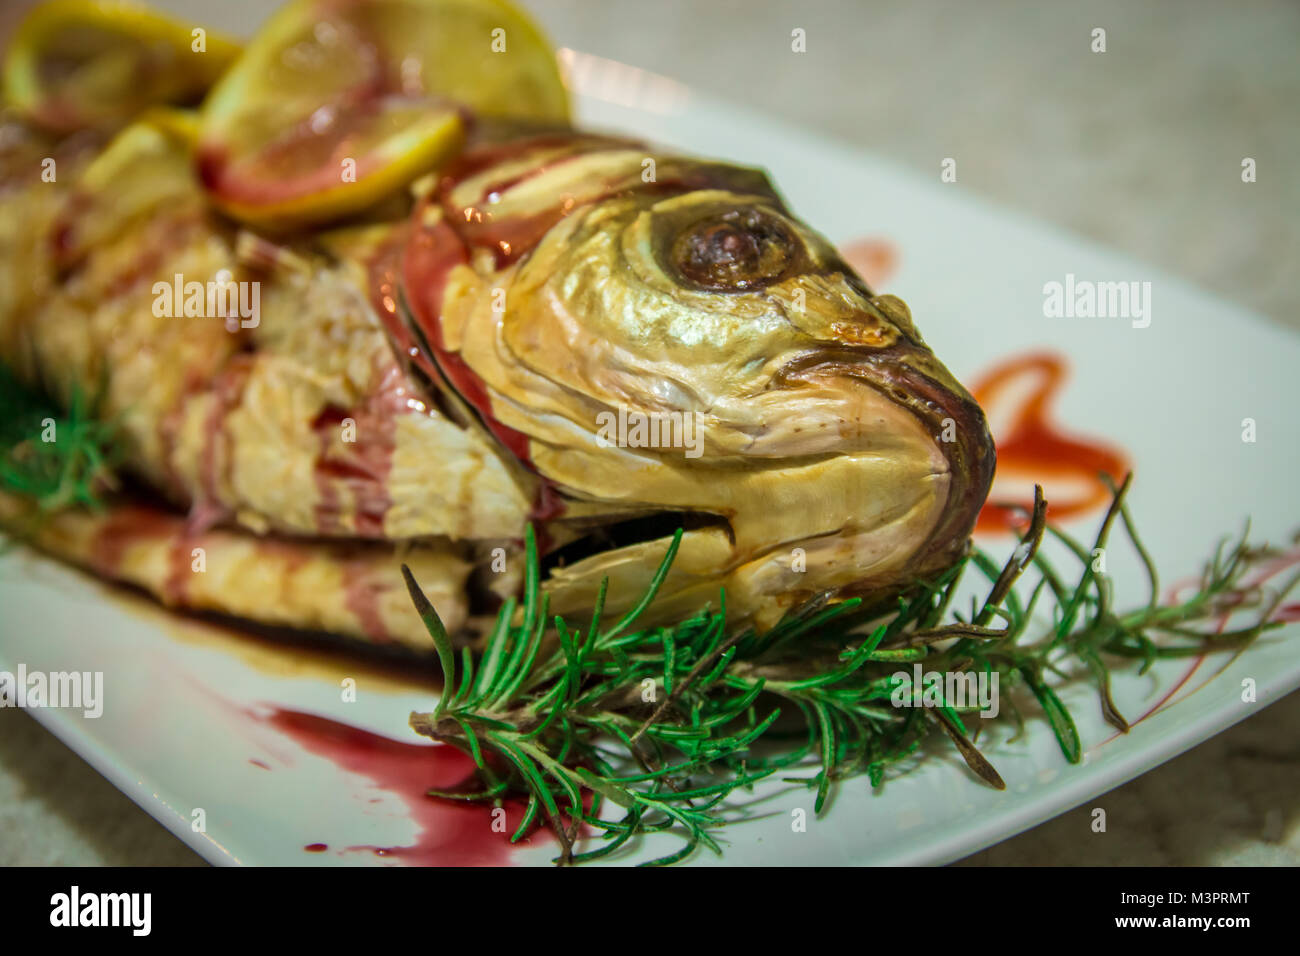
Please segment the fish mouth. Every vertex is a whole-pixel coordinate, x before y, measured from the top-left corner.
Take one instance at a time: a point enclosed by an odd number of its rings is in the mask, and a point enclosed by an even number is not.
[[[948,566],[964,550],[992,483],[996,460],[995,448],[983,410],[928,349],[904,342],[887,348],[869,351],[845,349],[823,350],[790,363],[779,374],[784,378],[799,378],[811,374],[840,376],[866,385],[883,394],[890,401],[908,410],[933,437],[948,464],[950,491],[938,521],[908,562],[913,571],[924,573]]]

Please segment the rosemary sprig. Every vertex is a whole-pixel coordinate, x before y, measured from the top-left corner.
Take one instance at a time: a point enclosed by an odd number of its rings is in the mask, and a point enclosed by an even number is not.
[[[766,633],[728,629],[725,598],[671,625],[636,627],[668,573],[682,535],[679,530],[641,601],[613,625],[603,624],[604,586],[585,630],[548,615],[532,528],[526,535],[526,583],[520,607],[509,601],[479,656],[463,648],[459,670],[447,632],[408,570],[405,581],[443,662],[446,685],[434,711],[410,715],[415,731],[465,751],[476,763],[479,788],[467,793],[430,792],[439,798],[496,802],[515,794],[528,798],[516,841],[544,821],[562,843],[558,862],[581,862],[609,856],[643,835],[671,830],[683,839],[680,849],[652,863],[678,863],[702,847],[719,853],[718,830],[745,817],[744,795],[774,774],[814,789],[816,813],[824,812],[837,781],[864,774],[874,788],[937,730],[949,737],[975,775],[1000,790],[1006,785],[966,729],[974,706],[896,707],[890,695],[922,693],[901,680],[900,665],[921,661],[927,673],[997,673],[1001,688],[1023,685],[1037,699],[1067,761],[1078,762],[1083,751],[1073,717],[1054,689],[1065,680],[1084,675],[1096,685],[1103,717],[1124,732],[1129,728],[1110,695],[1110,666],[1117,659],[1153,660],[1243,646],[1274,624],[1270,618],[1295,577],[1270,597],[1247,573],[1273,553],[1249,547],[1244,536],[1207,563],[1196,594],[1162,605],[1156,572],[1125,503],[1128,479],[1115,492],[1091,549],[1046,522],[1046,505],[1039,490],[1020,543],[1002,564],[975,547],[937,581],[921,582],[884,613],[855,599],[832,603],[825,594],[803,604]],[[1144,607],[1120,613],[1112,609],[1109,579],[1093,570],[1093,553],[1121,527],[1145,566],[1152,592]],[[949,611],[964,574],[972,569],[988,581],[988,595],[965,616]],[[1079,566],[1068,580],[1039,550],[1047,534],[1060,541]],[[1050,627],[1037,627],[1036,607],[1045,593],[1053,603]],[[1222,625],[1239,611],[1255,611],[1252,623],[1227,632]],[[574,852],[582,829],[600,838],[596,849]],[[1039,575],[1025,600],[1015,584],[1031,568]]]
[[[93,414],[93,404],[81,391],[74,391],[67,407],[63,409],[45,395],[20,383],[6,366],[0,364],[0,490],[20,495],[36,503],[36,515],[48,515],[70,506],[99,507],[104,489],[114,486],[112,471],[120,450],[115,423],[102,421]]]

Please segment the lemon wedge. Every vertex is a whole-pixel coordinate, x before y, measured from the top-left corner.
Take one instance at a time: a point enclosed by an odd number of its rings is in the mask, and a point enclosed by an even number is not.
[[[34,8],[19,25],[6,54],[3,75],[5,97],[9,105],[42,127],[63,133],[90,126],[121,126],[150,105],[196,103],[238,54],[238,44],[223,36],[128,3],[105,0],[51,0]]]
[[[234,218],[269,229],[330,220],[369,207],[445,161],[459,150],[474,116],[552,124],[568,122],[568,103],[552,49],[525,15],[503,0],[293,0],[270,19],[212,91],[202,109],[198,150],[199,173],[215,203]]]

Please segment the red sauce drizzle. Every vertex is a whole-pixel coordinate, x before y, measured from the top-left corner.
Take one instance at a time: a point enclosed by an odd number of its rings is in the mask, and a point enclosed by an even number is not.
[[[186,527],[182,524],[168,551],[168,574],[161,588],[160,596],[164,604],[171,605],[185,604],[188,596],[188,584],[193,573],[192,560],[192,551],[198,544],[197,535],[192,535]]]
[[[1007,360],[985,373],[970,390],[993,424],[997,453],[997,473],[993,490],[977,521],[976,530],[982,532],[1012,531],[1022,525],[1021,511],[1004,506],[1010,503],[1026,508],[1032,507],[1032,497],[998,494],[998,483],[1010,479],[1043,484],[1051,518],[1058,520],[1074,517],[1109,503],[1110,492],[1100,475],[1105,474],[1118,484],[1130,468],[1126,454],[1102,442],[1070,436],[1059,430],[1051,416],[1051,407],[1064,383],[1068,365],[1061,355],[1039,351]],[[1027,381],[1034,383],[1021,403],[1012,407],[1005,394],[1009,386]],[[1053,482],[1065,482],[1070,490],[1060,487],[1054,493]],[[1007,421],[1005,428],[998,428],[998,419]],[[1082,484],[1084,491],[1074,490]]]
[[[242,354],[231,359],[206,386],[213,396],[213,405],[204,423],[198,471],[199,489],[194,493],[189,518],[179,529],[169,549],[167,577],[162,586],[160,596],[165,604],[187,604],[188,586],[193,572],[193,550],[200,545],[200,535],[226,517],[226,507],[220,503],[220,489],[218,481],[218,444],[225,441],[225,419],[238,403],[253,363],[253,356]],[[179,487],[182,483],[172,461],[176,433],[182,419],[186,402],[205,386],[200,376],[192,372],[187,377],[182,399],[160,421],[159,432],[164,444],[165,464],[169,482]],[[232,457],[227,453],[224,459],[227,480]]]
[[[228,415],[239,403],[255,361],[253,355],[239,354],[234,356],[216,376],[209,387],[213,397],[213,404],[203,428],[203,442],[200,459],[199,476],[201,492],[209,503],[218,503],[221,499],[218,470],[218,445],[226,443],[225,423]],[[223,457],[225,468],[225,478],[229,478],[232,457],[227,448]]]
[[[92,568],[106,577],[115,578],[119,576],[123,559],[127,548],[140,541],[167,539],[180,536],[184,521],[179,517],[157,509],[142,506],[124,505],[111,511],[97,530],[90,544],[87,560]]]
[[[391,641],[391,635],[384,621],[380,608],[380,596],[390,588],[386,578],[381,581],[369,573],[369,566],[363,561],[348,561],[343,567],[344,583],[344,602],[349,611],[354,614],[367,637],[378,643],[387,643]]]
[[[429,797],[426,792],[432,788],[456,792],[475,787],[473,760],[456,749],[442,745],[401,742],[314,714],[276,708],[267,716],[258,717],[312,753],[326,758],[343,770],[365,777],[374,787],[397,796],[406,804],[420,830],[414,845],[390,847],[350,846],[343,852],[366,852],[416,865],[441,866],[502,865],[510,862],[512,845],[508,840],[522,821],[525,808],[523,801],[505,802],[505,833],[493,829],[493,808],[486,803],[456,802]],[[304,848],[309,852],[324,852],[328,844],[313,843]]]
[[[624,142],[615,138],[576,135],[567,131],[562,131],[508,139],[500,142],[481,144],[465,152],[452,163],[439,181],[439,191],[445,193],[459,183],[495,166],[520,157],[530,152],[567,147],[579,139],[594,143],[604,142],[611,143]],[[514,184],[536,174],[534,170],[515,177],[508,182]]]
[[[80,248],[82,240],[78,234],[78,224],[88,218],[94,207],[94,201],[92,196],[79,189],[75,189],[67,198],[51,226],[50,239],[54,263],[58,270],[63,271],[72,267],[85,250]]]
[[[319,413],[312,425],[318,439],[320,451],[314,466],[314,477],[318,493],[315,515],[318,527],[323,533],[341,530],[341,488],[349,492],[354,506],[353,529],[358,538],[384,538],[384,518],[392,503],[387,484],[396,440],[397,417],[411,412],[411,394],[401,367],[394,362],[376,371],[377,383],[373,384],[359,407],[350,410],[329,406]],[[351,418],[355,426],[355,441],[341,441],[343,422]]]
[[[162,465],[167,487],[178,498],[189,498],[189,491],[176,466],[175,457],[178,435],[183,424],[185,409],[190,398],[202,391],[207,385],[206,372],[190,367],[185,370],[185,375],[179,398],[158,420],[156,432],[162,451]]]
[[[886,283],[896,272],[898,265],[898,248],[886,238],[865,238],[846,243],[839,251],[845,260],[867,283],[874,290]]]
[[[441,374],[430,358],[419,345],[399,312],[402,264],[411,233],[410,224],[394,229],[392,235],[382,244],[367,265],[368,287],[370,302],[389,336],[391,342],[404,359],[411,362],[433,383],[438,383]]]
[[[317,489],[318,499],[314,507],[314,513],[317,526],[322,533],[336,532],[339,528],[340,504],[334,471],[330,464],[329,456],[344,419],[349,418],[348,411],[330,406],[322,411],[312,423],[319,445],[319,453],[313,469],[313,476]]]
[[[184,215],[158,219],[150,224],[149,231],[140,239],[137,247],[140,253],[131,264],[108,281],[99,293],[102,298],[108,300],[115,299],[130,293],[143,283],[158,279],[160,268],[176,251],[190,242],[192,234],[196,232],[203,223],[202,215],[190,211]],[[183,308],[183,302],[173,304],[179,310]]]
[[[1235,589],[1220,599],[1225,609],[1216,620],[1215,633],[1222,633],[1229,624],[1233,615],[1253,594],[1270,580],[1287,571],[1300,565],[1300,547],[1294,547],[1271,557],[1252,568],[1244,575]],[[1198,575],[1180,580],[1166,589],[1165,604],[1174,605],[1186,599],[1202,587],[1203,583]],[[1279,622],[1292,622],[1300,619],[1300,601],[1280,604],[1273,612],[1268,620]]]
[[[112,579],[120,578],[126,550],[134,544],[149,541],[164,544],[167,550],[166,575],[160,584],[158,597],[167,605],[185,604],[191,573],[191,551],[198,543],[198,536],[190,534],[182,517],[156,508],[136,505],[123,505],[112,509],[95,533],[88,547],[87,564],[99,574]]]
[[[405,288],[417,323],[433,351],[437,364],[459,395],[478,411],[489,430],[520,461],[531,464],[527,436],[503,424],[494,417],[486,386],[459,354],[446,347],[441,325],[441,310],[448,275],[455,266],[469,261],[468,250],[444,217],[435,224],[420,226],[407,246],[403,268]]]
[[[1300,565],[1300,547],[1282,553],[1248,572],[1234,591],[1226,596],[1226,610],[1215,620],[1214,633],[1221,634],[1228,627],[1235,612],[1255,590],[1261,587],[1270,579],[1290,568]],[[1130,727],[1135,726],[1166,707],[1188,684],[1207,658],[1202,653],[1194,659],[1185,673],[1153,704],[1140,717],[1130,721]],[[1168,605],[1175,605],[1202,586],[1200,577],[1188,577],[1167,588],[1164,603]],[[1280,622],[1292,622],[1300,619],[1300,603],[1293,602],[1279,606],[1268,619]],[[1194,693],[1229,666],[1237,657],[1230,654],[1219,670],[1189,692]],[[1096,746],[1103,746],[1123,735],[1118,731]]]
[[[192,549],[203,545],[205,529],[178,515],[147,506],[123,505],[113,509],[97,530],[88,549],[87,564],[104,577],[120,579],[126,549],[137,542],[153,541],[167,548],[167,573],[159,588],[159,597],[165,604],[182,605],[188,604],[188,584],[193,573]],[[381,612],[381,597],[394,586],[388,577],[374,574],[372,565],[359,558],[344,562],[344,604],[356,618],[367,637],[378,643],[388,642],[392,638]],[[282,587],[288,587],[288,580],[307,558],[306,548],[273,538],[257,539],[257,552],[283,562]]]
[[[499,220],[494,217],[489,197],[519,185],[565,163],[581,158],[585,152],[581,147],[587,140],[571,135],[547,135],[474,150],[459,164],[440,179],[438,191],[446,220],[466,245],[489,249],[493,253],[497,269],[517,260],[540,241],[547,231],[567,213],[564,198],[532,215]],[[494,166],[524,157],[529,154],[549,151],[566,147],[569,151],[535,163],[530,168],[487,182],[472,205],[461,208],[452,202],[452,193],[461,182]]]
[[[457,264],[469,261],[465,245],[443,218],[433,226],[420,226],[406,247],[403,265],[403,281],[414,318],[429,345],[440,372],[460,397],[476,410],[486,428],[516,459],[531,468],[532,463],[528,436],[499,421],[494,415],[486,385],[458,353],[446,348],[441,325],[441,308],[448,274]],[[563,513],[564,503],[553,484],[539,474],[538,490],[530,513],[531,520],[539,522],[550,520]]]

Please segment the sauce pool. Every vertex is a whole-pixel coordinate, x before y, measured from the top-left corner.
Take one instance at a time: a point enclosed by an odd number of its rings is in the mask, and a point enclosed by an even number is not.
[[[525,803],[516,799],[503,802],[503,814],[487,802],[467,801],[463,803],[427,796],[427,790],[471,791],[477,787],[472,759],[447,745],[402,742],[324,717],[299,711],[274,708],[267,714],[253,714],[256,719],[284,734],[312,754],[326,758],[341,769],[365,777],[376,788],[398,797],[406,806],[419,829],[415,843],[408,846],[350,846],[340,852],[366,852],[412,865],[435,866],[508,866],[514,847],[532,845],[538,830],[514,845],[509,840],[523,819]],[[330,845],[320,842],[304,846],[305,852],[326,852]],[[543,839],[551,839],[543,829]]]

